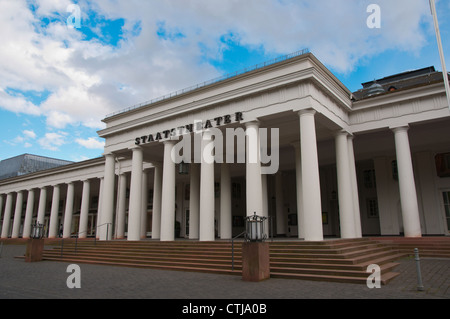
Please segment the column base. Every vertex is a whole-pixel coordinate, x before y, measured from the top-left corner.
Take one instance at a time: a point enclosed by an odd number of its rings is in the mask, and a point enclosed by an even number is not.
[[[265,280],[270,278],[270,265],[269,244],[261,242],[250,242],[248,243],[243,243],[242,250],[242,279],[245,281],[257,282]]]
[[[44,246],[44,239],[30,239],[27,244],[25,260],[27,262],[37,262],[42,261],[42,258]]]

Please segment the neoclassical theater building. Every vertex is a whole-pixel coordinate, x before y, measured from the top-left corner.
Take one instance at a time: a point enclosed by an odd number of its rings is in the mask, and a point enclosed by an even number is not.
[[[445,93],[443,74],[431,67],[403,73],[366,83],[356,92],[351,92],[311,53],[303,51],[212,81],[106,116],[106,127],[97,134],[106,141],[104,155],[100,158],[74,163],[0,180],[0,200],[1,238],[30,238],[31,226],[37,221],[43,225],[47,238],[64,237],[140,240],[147,238],[163,241],[185,238],[202,241],[229,239],[243,231],[245,217],[255,214],[268,217],[265,229],[266,235],[318,241],[328,238],[356,238],[364,236],[394,236],[417,237],[428,235],[448,235],[450,227],[450,112]]]

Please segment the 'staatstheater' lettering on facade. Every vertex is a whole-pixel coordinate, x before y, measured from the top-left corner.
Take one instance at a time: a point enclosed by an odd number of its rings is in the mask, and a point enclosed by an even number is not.
[[[243,112],[237,112],[233,115],[228,115],[217,117],[212,120],[206,120],[206,122],[199,121],[195,121],[195,123],[182,126],[168,130],[164,130],[164,131],[135,138],[135,144],[138,145],[145,144],[166,139],[171,138],[169,137],[179,136],[212,128],[234,123],[239,122],[243,120]]]

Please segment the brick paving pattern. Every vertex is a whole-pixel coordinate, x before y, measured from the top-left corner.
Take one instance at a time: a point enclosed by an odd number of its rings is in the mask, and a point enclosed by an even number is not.
[[[191,272],[171,271],[79,264],[81,271],[81,289],[68,289],[66,282],[70,274],[66,271],[69,263],[44,261],[36,263],[26,263],[23,259],[13,258],[25,254],[25,245],[5,245],[0,259],[0,299],[160,299],[287,299],[450,299],[450,259],[421,258],[421,267],[424,291],[417,291],[417,278],[415,258],[403,258],[396,270],[402,274],[385,286],[370,289],[365,285],[279,279],[273,278],[263,282],[255,283],[245,282],[238,276],[207,274]]]

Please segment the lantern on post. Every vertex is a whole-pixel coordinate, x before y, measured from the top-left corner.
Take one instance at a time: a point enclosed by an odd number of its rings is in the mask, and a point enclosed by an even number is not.
[[[42,260],[43,250],[44,246],[44,242],[43,235],[44,237],[43,226],[45,226],[37,221],[32,226],[32,230],[31,237],[27,244],[25,259],[26,262],[37,262]]]
[[[188,175],[189,173],[189,164],[188,164],[183,161],[179,164],[179,168],[178,173],[181,175]]]
[[[256,282],[268,279],[270,276],[270,259],[269,244],[265,242],[266,236],[264,232],[264,223],[267,217],[258,216],[255,211],[253,216],[246,217],[246,242],[243,243],[242,250],[242,277],[244,281],[251,281]]]
[[[253,242],[261,242],[265,240],[267,236],[264,232],[264,222],[267,218],[268,217],[263,217],[256,215],[256,211],[253,216],[250,216],[246,217],[246,226],[247,240]]]
[[[34,239],[42,239],[43,237],[43,224],[40,224],[37,220],[36,222],[33,226],[32,224],[32,229],[31,238]]]

